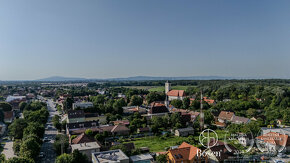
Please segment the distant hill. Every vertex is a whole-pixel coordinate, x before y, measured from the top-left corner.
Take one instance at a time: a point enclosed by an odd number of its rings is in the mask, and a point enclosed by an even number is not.
[[[116,78],[98,79],[92,79],[73,77],[65,77],[57,76],[54,76],[46,78],[35,80],[36,81],[48,81],[52,82],[69,81],[91,81],[95,80],[102,81],[137,81],[156,80],[213,80],[220,79],[218,80],[233,79],[239,79],[237,78],[230,77],[216,76],[200,76],[182,77],[160,77],[144,76],[140,76],[121,78]]]
[[[107,80],[124,81],[134,81],[151,80],[206,80],[223,79],[238,79],[236,78],[230,77],[214,76],[198,76],[182,77],[160,77],[144,76],[134,76],[136,77],[119,78],[115,78],[107,79]]]
[[[60,81],[78,81],[89,80],[85,78],[70,77],[55,76],[53,76],[51,77],[46,78],[35,80],[38,81],[51,81],[55,82]]]

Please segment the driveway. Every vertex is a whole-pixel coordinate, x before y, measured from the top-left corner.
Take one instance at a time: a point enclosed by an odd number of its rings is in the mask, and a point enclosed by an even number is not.
[[[2,153],[5,155],[6,159],[13,158],[11,157],[16,157],[18,156],[14,155],[13,146],[13,141],[9,140],[7,140],[3,150]]]

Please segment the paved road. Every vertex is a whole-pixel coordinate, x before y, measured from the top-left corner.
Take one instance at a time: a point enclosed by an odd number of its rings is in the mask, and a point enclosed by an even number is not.
[[[6,159],[13,158],[11,157],[16,157],[18,156],[14,155],[14,152],[12,146],[13,148],[13,141],[11,140],[7,140],[3,150],[2,153],[5,155]]]
[[[52,100],[48,100],[47,103],[48,108],[50,116],[49,114],[49,116],[48,121],[45,127],[46,127],[44,137],[46,137],[51,141],[45,142],[43,144],[41,150],[45,155],[39,162],[44,163],[54,163],[55,161],[56,155],[53,148],[53,143],[57,134],[57,130],[53,127],[52,122],[52,118],[54,115],[58,115],[58,113]],[[50,126],[52,127],[47,127]]]

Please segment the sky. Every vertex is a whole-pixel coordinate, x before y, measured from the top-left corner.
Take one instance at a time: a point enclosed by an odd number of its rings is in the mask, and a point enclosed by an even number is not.
[[[103,78],[141,76],[168,76],[172,77],[183,76],[220,76],[237,77],[290,78],[290,0],[275,1],[271,0],[156,0],[27,0],[0,0],[0,80],[33,80],[53,76],[79,77],[90,78]]]

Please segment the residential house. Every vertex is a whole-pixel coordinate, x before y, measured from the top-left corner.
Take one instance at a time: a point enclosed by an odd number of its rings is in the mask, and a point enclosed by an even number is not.
[[[83,110],[68,110],[67,119],[67,123],[74,123],[81,122],[85,122],[85,115]]]
[[[235,158],[234,152],[231,152],[236,150],[236,148],[228,143],[227,146],[226,146],[224,142],[218,140],[218,141],[211,139],[209,146],[211,146],[211,148],[208,148],[205,152],[206,156],[208,157],[208,161],[209,163],[213,163],[226,162],[228,159]],[[229,151],[229,149],[231,150],[233,151]],[[234,162],[233,160],[232,162]]]
[[[22,102],[26,102],[26,98],[20,98],[18,99],[18,98],[11,101],[9,101],[9,103],[12,107],[13,112],[14,111],[18,111],[19,112],[20,111],[19,104]],[[24,95],[23,97],[25,97]]]
[[[118,93],[117,97],[120,98],[124,98],[125,100],[126,97],[127,96],[121,93]]]
[[[83,122],[67,123],[66,126],[66,131],[67,135],[79,135],[85,132],[86,129],[90,129],[94,131],[97,131],[99,129],[99,125],[98,121],[91,121],[89,122]]]
[[[115,125],[119,125],[119,124],[127,126],[129,126],[130,123],[129,120],[116,120],[118,121],[113,121],[111,122]]]
[[[286,134],[286,135],[290,136],[290,127],[284,128],[271,128],[263,127],[261,128],[262,132],[262,135],[264,135],[270,132],[274,132],[282,134]]]
[[[266,151],[271,151],[276,152],[274,151],[283,152],[289,152],[290,150],[290,142],[289,135],[282,134],[274,132],[269,132],[260,136],[256,137],[256,140],[259,142],[260,146],[266,149]]]
[[[73,103],[73,110],[75,110],[77,108],[83,109],[93,107],[93,103],[91,102],[76,102],[78,103]]]
[[[80,134],[82,135],[79,135],[75,138],[71,140],[71,144],[79,144],[83,143],[96,142],[94,139],[94,138],[88,136],[84,133]]]
[[[14,119],[14,112],[12,111],[8,111],[4,112],[4,122],[7,123],[12,123]]]
[[[148,153],[146,154],[142,154],[138,155],[130,156],[130,162],[133,163],[152,163],[154,162],[154,158]]]
[[[201,113],[194,111],[187,110],[185,109],[181,109],[173,108],[169,111],[172,113],[177,113],[175,112],[181,113],[181,114],[183,121],[189,122],[187,121],[189,120],[187,116],[188,115],[190,115],[190,122],[195,122],[195,121],[199,115]]]
[[[89,122],[71,123],[67,124],[67,132],[66,130],[67,135],[71,136],[72,135],[79,135],[83,133],[88,129],[90,129],[94,132],[97,133],[101,133],[108,132],[115,136],[116,135],[127,135],[130,133],[130,129],[123,125],[117,125],[113,126],[111,125],[99,126],[98,122],[96,121],[93,121]]]
[[[168,114],[169,112],[168,108],[165,105],[165,104],[157,102],[153,102],[150,104],[150,108],[147,114],[141,116],[143,116],[147,118],[145,119],[149,120],[156,116],[160,116],[161,117]]]
[[[181,137],[179,136],[184,137],[191,135],[194,135],[194,129],[191,127],[189,127],[187,128],[176,129],[175,132],[175,136]]]
[[[233,116],[232,120],[231,121],[232,123],[237,124],[248,124],[251,120],[248,118],[237,116]]]
[[[127,107],[123,107],[123,114],[125,115],[129,115],[133,114],[137,112],[141,114],[146,114],[147,112],[146,108],[138,106],[125,106]]]
[[[129,163],[129,158],[122,150],[118,149],[116,150],[112,150],[108,151],[98,152],[92,153],[92,163]]]
[[[26,100],[26,96],[12,95],[14,96],[9,95],[8,97],[7,95],[6,102],[8,102],[9,103],[15,100],[20,100],[18,101]]]
[[[254,143],[254,140],[252,135],[250,134],[239,133],[238,138],[238,140],[241,145],[245,146],[245,147],[250,145]]]
[[[200,149],[189,144],[185,142],[184,142],[177,148],[168,150],[167,154],[168,158],[168,162],[173,163],[188,163],[203,162],[201,161],[207,162],[207,156],[203,157],[199,155],[198,156],[198,151],[199,153]]]
[[[26,96],[26,98],[30,100],[35,98],[35,95],[32,93],[27,93]]]
[[[203,101],[204,101],[209,104],[212,105],[216,104],[215,100],[213,100],[207,97],[203,97]]]
[[[225,128],[226,126],[226,124],[222,122],[216,121],[215,124],[216,127],[221,128]]]
[[[101,146],[96,142],[89,142],[87,143],[72,144],[71,146],[72,152],[75,150],[77,150],[81,153],[86,155],[89,159],[90,160],[92,160],[92,153],[99,152],[100,152],[100,150]]]
[[[218,117],[218,121],[224,123],[229,121],[233,121],[232,120],[234,116],[234,113],[233,112],[225,111],[221,111]]]

